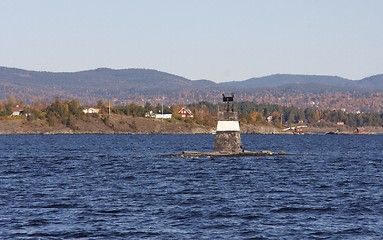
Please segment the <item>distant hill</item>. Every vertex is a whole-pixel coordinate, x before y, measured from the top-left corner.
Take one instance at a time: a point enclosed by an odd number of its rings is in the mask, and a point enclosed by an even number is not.
[[[317,99],[322,101],[322,105],[317,104],[323,108],[337,108],[342,105],[336,99],[332,99],[330,103],[323,104],[325,100],[325,94],[340,94],[344,98],[355,100],[370,98],[376,109],[381,109],[379,97],[383,90],[383,74],[377,75],[354,81],[335,76],[305,75],[278,74],[239,81],[217,83],[207,80],[192,80],[172,74],[150,69],[128,69],[116,70],[105,68],[76,72],[64,72],[60,73],[33,71],[12,68],[0,67],[0,99],[6,99],[11,94],[27,103],[35,101],[52,101],[54,97],[78,99],[87,104],[94,104],[98,99],[107,100],[114,99],[117,103],[136,102],[157,104],[161,101],[171,104],[185,104],[197,101],[221,101],[221,94],[234,92],[239,100],[250,100],[289,105],[294,103],[293,99],[299,96],[304,99]],[[354,109],[360,108],[357,102],[352,105]],[[305,100],[302,107],[306,106],[311,101]],[[362,108],[368,109],[368,101],[364,101],[366,105]]]
[[[247,88],[255,89],[258,88],[271,88],[280,87],[286,85],[305,85],[310,84],[336,86],[349,86],[351,81],[343,78],[332,76],[323,76],[301,75],[277,74],[258,78],[253,78],[246,80],[238,82],[233,82],[223,83],[223,85],[232,87]]]
[[[359,81],[355,81],[355,83],[354,84],[362,88],[371,89],[378,89],[383,90],[383,74],[379,74],[381,75],[376,75],[369,77],[363,79]]]
[[[216,84],[208,80],[200,81],[193,81],[182,77],[167,73],[148,69],[134,69],[114,70],[106,68],[70,73],[57,73],[30,71],[0,67],[0,82],[3,83],[16,84],[20,86],[38,86],[55,87],[64,90],[69,90],[78,91],[79,88],[102,89],[114,89],[118,88],[129,89],[160,89],[173,90],[186,87],[191,88],[197,88],[203,85],[203,87]]]
[[[358,88],[361,89],[378,89],[383,90],[383,74],[370,77],[355,81],[335,76],[306,75],[275,74],[277,75],[264,76],[266,77],[252,78],[247,80],[241,81],[236,81],[223,83],[220,85],[227,87],[234,87],[240,89],[280,88],[280,87],[292,85],[297,86],[305,86],[310,88],[310,85],[315,86],[316,90],[321,90],[322,86],[325,90],[329,87],[339,88],[354,89]]]
[[[189,91],[193,91],[213,89],[217,87],[216,83],[207,80],[193,81],[176,75],[149,69],[134,69],[114,70],[106,68],[70,73],[60,73],[29,71],[18,69],[0,67],[0,99],[4,99],[9,95],[16,95],[22,99],[30,98],[51,99],[56,96],[68,97],[80,99],[109,99],[114,98],[128,100],[130,99],[145,98],[161,97],[176,92]]]

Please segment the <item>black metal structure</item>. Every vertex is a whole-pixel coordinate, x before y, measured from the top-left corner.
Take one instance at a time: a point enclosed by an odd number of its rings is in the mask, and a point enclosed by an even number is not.
[[[230,102],[233,102],[234,100],[234,95],[232,92],[231,96],[225,96],[225,94],[222,94],[223,98],[223,102],[227,102],[227,112],[229,112],[230,108]],[[232,111],[234,110],[233,107],[233,103],[232,106]]]

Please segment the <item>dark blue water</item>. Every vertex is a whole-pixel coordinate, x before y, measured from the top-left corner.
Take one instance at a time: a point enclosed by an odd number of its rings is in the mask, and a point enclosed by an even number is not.
[[[381,239],[383,235],[383,135],[305,135],[301,136],[285,135],[243,135],[242,140],[247,150],[283,150],[289,153],[303,153],[303,156],[279,156],[235,158],[179,158],[162,156],[169,153],[178,153],[184,150],[212,151],[214,135],[0,135],[0,239],[224,239]]]

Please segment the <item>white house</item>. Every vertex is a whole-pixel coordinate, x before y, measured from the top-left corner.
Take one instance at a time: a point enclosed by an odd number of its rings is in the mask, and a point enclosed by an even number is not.
[[[146,112],[145,115],[146,118],[155,118],[155,113],[152,111],[148,112]]]
[[[95,108],[90,107],[90,108],[83,109],[83,112],[86,114],[98,114],[100,110],[101,109]]]
[[[172,118],[172,114],[167,114],[163,113],[165,114],[158,113],[160,114],[155,114],[155,118],[158,119],[171,119]]]
[[[152,111],[145,113],[145,117],[148,118],[164,119],[170,119],[172,118],[172,114],[165,113],[161,114],[163,113],[157,113],[157,114]]]

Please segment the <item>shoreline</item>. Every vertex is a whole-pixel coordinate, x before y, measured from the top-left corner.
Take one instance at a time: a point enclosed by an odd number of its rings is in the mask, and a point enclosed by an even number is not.
[[[102,132],[74,131],[67,130],[69,131],[54,131],[42,132],[34,131],[12,132],[0,132],[0,135],[211,135],[215,135],[208,132]],[[320,131],[315,132],[308,132],[299,134],[280,132],[267,133],[253,132],[241,132],[241,135],[300,135],[379,135],[383,134],[383,132],[364,132],[360,133],[350,132],[342,132],[334,134],[326,132]]]
[[[217,126],[206,126],[183,121],[168,120],[164,121],[153,119],[116,115],[110,117],[107,123],[103,122],[101,118],[90,118],[86,121],[80,120],[74,120],[74,127],[70,128],[62,124],[57,124],[51,127],[45,120],[39,120],[29,121],[25,118],[14,118],[0,119],[0,135],[58,135],[63,134],[67,135],[72,134],[84,135],[89,134],[109,134],[132,135],[171,134],[178,134],[182,135],[191,134],[214,134]],[[260,125],[240,124],[241,134],[250,134],[269,135],[273,134],[280,135],[323,135],[327,133],[333,133],[330,135],[370,135],[383,134],[383,127],[363,127],[360,132],[355,132],[353,128],[346,126],[322,127],[324,128],[314,127],[308,127],[299,132],[290,131],[283,131],[283,129],[270,125]]]

